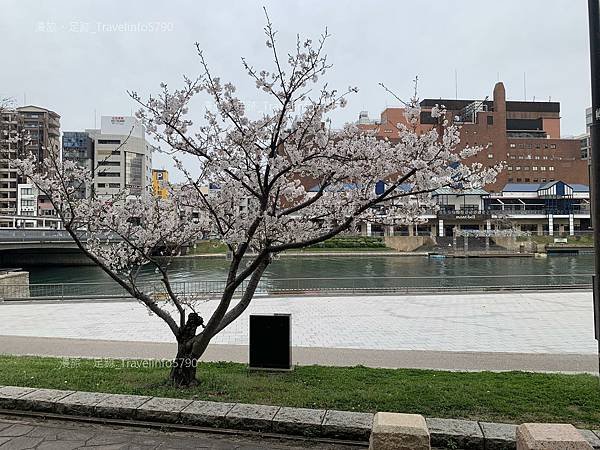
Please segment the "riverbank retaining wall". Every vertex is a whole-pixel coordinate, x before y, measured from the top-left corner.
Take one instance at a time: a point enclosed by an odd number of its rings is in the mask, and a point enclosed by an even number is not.
[[[412,252],[425,245],[431,246],[435,245],[435,238],[428,236],[385,236],[385,245],[390,248],[394,249],[401,252]]]
[[[534,253],[538,252],[537,245],[535,242],[529,241],[518,241],[515,237],[507,236],[497,236],[493,238],[494,243],[499,246],[504,248],[509,251],[517,253]]]
[[[29,290],[29,273],[25,271],[17,271],[13,272],[8,272],[0,274],[0,302],[5,298],[29,298],[30,295]]]

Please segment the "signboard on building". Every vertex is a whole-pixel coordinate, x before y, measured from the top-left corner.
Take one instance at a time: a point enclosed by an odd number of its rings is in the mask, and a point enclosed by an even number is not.
[[[439,212],[438,217],[445,220],[473,221],[474,220],[486,220],[491,218],[491,215],[487,213],[463,213],[459,212],[455,213],[449,212]]]
[[[134,116],[101,116],[101,133],[111,135],[119,135],[128,136],[131,132],[131,136],[139,138],[144,138],[144,127]]]

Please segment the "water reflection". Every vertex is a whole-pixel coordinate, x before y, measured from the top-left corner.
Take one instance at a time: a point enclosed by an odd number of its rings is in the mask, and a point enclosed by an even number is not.
[[[311,258],[293,257],[283,257],[276,261],[269,267],[264,276],[265,281],[286,278],[341,278],[352,279],[361,286],[370,286],[383,282],[378,277],[433,277],[431,284],[449,286],[459,282],[449,277],[482,275],[481,284],[492,285],[495,281],[488,277],[494,275],[510,275],[514,282],[528,283],[531,279],[530,275],[559,275],[588,274],[593,271],[593,255],[588,255],[552,256],[543,259],[527,258],[471,258],[467,259],[379,256],[315,257]],[[174,281],[223,280],[226,275],[228,262],[224,258],[183,258],[174,262],[172,268],[172,277]],[[102,282],[111,280],[100,269],[91,266],[79,267],[30,267],[30,279],[32,283]],[[141,275],[144,280],[157,279],[156,274],[151,270],[146,270]]]

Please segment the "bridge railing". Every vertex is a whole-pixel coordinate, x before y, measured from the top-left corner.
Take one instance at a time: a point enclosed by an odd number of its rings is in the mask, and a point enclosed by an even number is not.
[[[564,289],[591,289],[591,274],[526,275],[516,274],[511,275],[430,276],[424,277],[411,276],[399,277],[366,277],[282,278],[274,279],[264,278],[259,284],[255,294],[261,296],[307,296],[316,295],[437,293],[471,291],[549,290]],[[110,282],[100,283],[51,283],[23,285],[16,284],[0,286],[0,300],[77,300],[130,299],[131,295],[117,284]],[[172,283],[173,291],[182,299],[214,300],[219,298],[225,287],[225,280],[198,280]],[[141,284],[137,287],[158,301],[168,300],[169,297],[164,286],[159,281],[149,281]],[[240,296],[246,286],[245,281],[236,292],[236,296]]]
[[[23,242],[45,242],[72,241],[72,238],[68,232],[64,230],[51,230],[29,229],[21,229],[19,230],[11,229],[0,230],[0,243]],[[117,234],[107,232],[100,235],[94,232],[94,236],[99,237],[102,239],[109,239],[113,240],[118,238]],[[85,231],[76,232],[82,240],[87,240],[89,232]]]

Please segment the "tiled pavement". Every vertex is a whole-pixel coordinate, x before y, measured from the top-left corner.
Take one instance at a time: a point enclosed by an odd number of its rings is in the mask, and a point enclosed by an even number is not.
[[[262,438],[258,436],[245,436],[198,432],[167,432],[154,429],[95,424],[33,418],[18,418],[0,415],[0,450],[18,450],[25,449],[48,450],[67,450],[82,449],[99,450],[136,449],[140,450],[195,449],[237,449],[241,450],[276,449],[353,449],[358,447],[318,442],[295,440],[284,440],[273,438]]]
[[[598,348],[593,333],[592,292],[568,291],[564,292],[543,292],[386,296],[256,298],[244,315],[213,340],[217,344],[243,345],[248,343],[248,315],[258,313],[291,313],[293,318],[293,346],[311,347],[464,352],[503,352],[565,354],[594,354]],[[1,335],[54,337],[127,341],[172,342],[173,338],[165,324],[136,302],[32,303],[6,303],[0,303]],[[209,301],[198,310],[209,312],[216,304]]]

